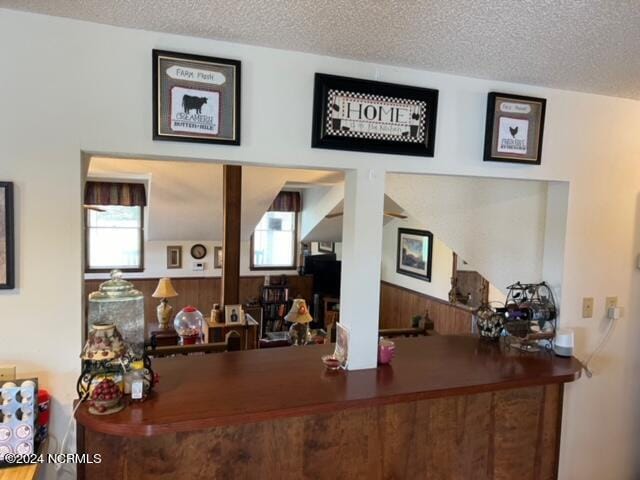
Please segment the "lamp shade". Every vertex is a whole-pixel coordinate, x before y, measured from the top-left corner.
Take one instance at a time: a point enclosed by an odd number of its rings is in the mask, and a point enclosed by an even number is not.
[[[158,285],[156,289],[152,295],[152,297],[157,298],[169,298],[178,296],[178,294],[174,288],[171,282],[170,278],[165,277],[159,280]]]
[[[293,300],[293,304],[291,309],[285,317],[285,321],[293,323],[302,323],[304,324],[309,323],[314,320],[309,313],[306,303],[304,299],[297,298]]]

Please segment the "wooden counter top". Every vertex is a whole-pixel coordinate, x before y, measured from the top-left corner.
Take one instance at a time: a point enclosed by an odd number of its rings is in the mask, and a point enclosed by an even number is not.
[[[333,345],[308,346],[159,359],[153,361],[154,369],[161,376],[156,391],[145,403],[132,405],[117,414],[101,417],[88,414],[86,405],[81,405],[76,414],[77,421],[87,429],[117,436],[133,437],[199,430],[218,426],[235,425],[279,418],[338,411],[348,408],[372,406],[546,384],[570,382],[580,377],[581,367],[577,360],[559,358],[550,353],[527,354],[484,343],[474,337],[456,336],[435,336],[395,339],[397,347],[396,357],[391,365],[369,370],[328,372],[320,361],[321,355],[332,351]]]

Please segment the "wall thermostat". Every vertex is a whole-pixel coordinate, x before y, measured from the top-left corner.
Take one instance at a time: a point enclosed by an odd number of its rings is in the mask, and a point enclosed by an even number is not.
[[[195,271],[204,271],[205,269],[205,263],[203,262],[193,262],[192,265],[192,270]]]

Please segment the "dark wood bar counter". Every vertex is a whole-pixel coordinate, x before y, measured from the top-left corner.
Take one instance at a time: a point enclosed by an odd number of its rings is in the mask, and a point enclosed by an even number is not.
[[[78,452],[102,453],[103,463],[83,466],[78,470],[81,478],[378,478],[519,478],[555,478],[558,464],[563,384],[579,378],[581,365],[574,359],[561,359],[549,353],[526,354],[484,343],[473,337],[453,336],[396,339],[397,354],[392,364],[371,370],[328,372],[321,363],[320,356],[331,351],[332,346],[309,346],[160,359],[153,364],[161,379],[156,391],[147,401],[110,416],[91,416],[83,404],[78,410]]]

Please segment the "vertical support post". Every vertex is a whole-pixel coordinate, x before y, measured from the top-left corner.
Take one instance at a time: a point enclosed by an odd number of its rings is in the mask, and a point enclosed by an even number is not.
[[[346,173],[343,225],[343,242],[340,311],[340,322],[349,329],[348,370],[373,368],[377,367],[377,347],[379,324],[379,310],[383,225],[385,178],[385,171],[378,169],[359,169]]]
[[[240,258],[242,182],[242,167],[238,166],[224,165],[223,170],[223,260],[221,286],[221,305],[239,304]]]

